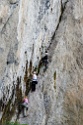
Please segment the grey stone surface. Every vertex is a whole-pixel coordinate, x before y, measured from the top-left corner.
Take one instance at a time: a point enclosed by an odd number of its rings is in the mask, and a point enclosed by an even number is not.
[[[83,121],[83,106],[82,108],[83,102],[82,98],[83,84],[82,86],[83,80],[83,22],[83,1],[81,0],[52,0],[19,0],[21,1],[15,0],[1,0],[0,3],[0,99],[2,99],[4,104],[8,104],[7,103],[11,97],[12,91],[15,87],[17,83],[17,77],[21,78],[20,82],[20,86],[24,95],[25,88],[24,83],[25,85],[24,79],[26,68],[28,71],[27,77],[30,73],[29,71],[30,66],[30,62],[32,62],[32,67],[33,69],[38,66],[40,60],[42,56],[45,52],[45,50],[48,50],[49,56],[49,61],[48,68],[44,74],[43,69],[45,67],[41,67],[40,72],[38,76],[38,84],[36,87],[36,91],[32,93],[30,91],[28,96],[29,100],[29,105],[28,116],[24,118],[20,114],[20,118],[17,120],[21,123],[31,125],[82,125]],[[14,103],[15,97],[15,92],[11,103]],[[16,113],[12,118],[13,122],[16,118]],[[0,113],[0,118],[3,113]],[[28,63],[26,67],[26,62]]]

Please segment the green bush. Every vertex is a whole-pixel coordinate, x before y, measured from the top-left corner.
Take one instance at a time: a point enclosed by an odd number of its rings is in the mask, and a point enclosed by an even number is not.
[[[26,124],[21,124],[17,122],[8,122],[4,125],[28,125]]]

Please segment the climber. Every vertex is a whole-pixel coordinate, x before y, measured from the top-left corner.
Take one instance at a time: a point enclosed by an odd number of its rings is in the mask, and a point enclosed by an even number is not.
[[[32,75],[32,79],[31,90],[32,92],[35,91],[36,87],[37,82],[38,84],[37,75],[35,71],[34,71]]]
[[[26,117],[27,116],[28,104],[29,103],[27,95],[26,97],[25,95],[22,101],[22,105],[23,117]]]
[[[45,51],[45,54],[43,58],[42,57],[42,62],[45,67],[44,70],[44,73],[48,67],[48,53],[49,52]]]

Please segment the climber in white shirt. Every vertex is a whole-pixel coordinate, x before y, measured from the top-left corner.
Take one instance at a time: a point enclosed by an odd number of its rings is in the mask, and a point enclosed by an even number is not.
[[[38,82],[38,80],[36,72],[34,70],[32,77],[32,83],[31,87],[32,91],[35,91],[36,87],[36,85]]]

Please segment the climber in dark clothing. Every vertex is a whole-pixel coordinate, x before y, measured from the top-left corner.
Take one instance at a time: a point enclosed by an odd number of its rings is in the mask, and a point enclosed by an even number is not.
[[[42,62],[45,67],[44,70],[45,72],[48,67],[48,52],[46,50],[45,55],[42,59]]]

